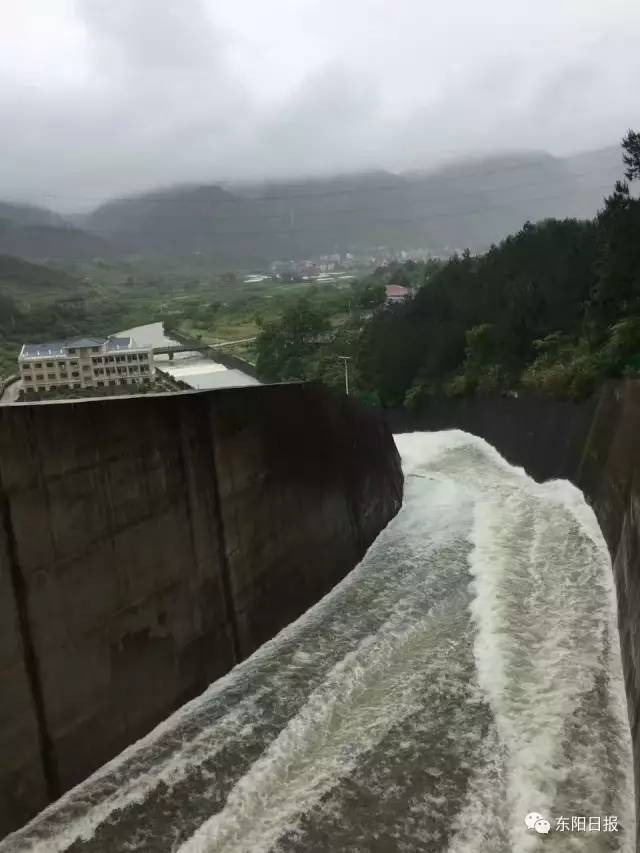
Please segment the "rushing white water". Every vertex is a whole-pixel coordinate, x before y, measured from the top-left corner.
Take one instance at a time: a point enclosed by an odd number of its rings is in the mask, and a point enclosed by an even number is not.
[[[631,750],[616,624],[616,603],[609,557],[595,518],[579,492],[566,482],[535,483],[480,440],[459,432],[399,436],[406,478],[404,506],[352,574],[325,599],[239,667],[0,846],[1,853],[24,851],[230,853],[306,851],[432,851],[442,853],[526,853],[530,851],[635,851]],[[555,831],[559,817],[617,817],[618,832]],[[553,828],[547,836],[525,827],[524,818],[532,810],[544,814]]]

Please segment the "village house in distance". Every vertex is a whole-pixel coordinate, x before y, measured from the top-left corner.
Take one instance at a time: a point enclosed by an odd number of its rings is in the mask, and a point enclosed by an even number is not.
[[[18,359],[20,378],[25,392],[51,391],[58,389],[75,389],[151,383],[155,375],[155,370],[152,346],[139,347],[131,337],[90,338],[86,337],[42,344],[23,344]]]
[[[412,296],[412,292],[410,288],[404,286],[393,284],[385,286],[385,305],[402,304],[408,300]]]

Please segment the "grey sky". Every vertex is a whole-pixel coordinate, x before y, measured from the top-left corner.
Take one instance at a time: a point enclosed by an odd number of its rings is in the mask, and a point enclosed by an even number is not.
[[[630,125],[640,126],[636,87],[640,76],[640,4],[635,0],[398,0],[23,0],[5,3],[0,32],[0,196],[37,200],[62,210],[83,209],[109,196],[182,181],[293,176],[380,166],[392,169],[427,167],[457,155],[521,148],[563,153],[615,143]]]

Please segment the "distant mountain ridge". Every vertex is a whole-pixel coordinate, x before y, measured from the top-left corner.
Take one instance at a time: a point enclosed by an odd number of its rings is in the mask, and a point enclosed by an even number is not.
[[[87,260],[100,256],[109,256],[117,253],[117,249],[106,240],[98,235],[85,232],[70,224],[60,215],[46,209],[34,206],[0,202],[0,254],[16,256],[28,260],[46,260],[51,259],[71,261]]]
[[[10,202],[0,201],[0,221],[10,222],[18,226],[41,226],[64,227],[66,224],[62,216],[44,208],[31,205]]]
[[[68,293],[70,295],[80,293],[84,288],[80,280],[64,272],[28,262],[16,257],[0,254],[0,295],[16,298],[27,298],[34,295],[55,293],[60,294]]]
[[[301,258],[320,254],[364,250],[378,245],[396,249],[427,248],[438,254],[464,248],[481,250],[520,228],[526,220],[593,216],[623,170],[619,147],[613,147],[562,158],[542,152],[509,152],[448,163],[434,170],[394,174],[383,170],[304,180],[171,187],[108,202],[83,217],[74,217],[75,228],[47,210],[42,212],[45,221],[28,222],[3,215],[0,203],[0,249],[23,257],[81,259],[86,257],[135,254],[176,257],[200,253],[247,265],[283,258]]]

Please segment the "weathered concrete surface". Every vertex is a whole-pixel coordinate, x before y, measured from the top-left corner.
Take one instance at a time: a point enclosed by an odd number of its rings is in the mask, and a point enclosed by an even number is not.
[[[15,559],[25,588],[28,634],[33,645],[44,712],[44,729],[50,745],[50,783],[55,794],[67,789],[143,733],[233,664],[231,632],[222,589],[210,438],[201,414],[201,398],[180,396],[116,401],[4,408],[0,414],[0,469],[15,545]]]
[[[354,566],[382,527],[400,509],[402,485],[398,454],[382,419],[340,397],[329,399],[326,393],[309,386],[293,385],[228,395],[225,407],[212,409],[212,425],[232,600],[236,611],[240,657],[246,657],[274,633],[314,603]]]
[[[22,639],[20,621],[21,616],[15,594],[11,555],[4,524],[0,525],[0,828],[26,821],[35,809],[43,807],[48,799],[36,709],[33,699],[26,652]]]
[[[640,849],[640,382],[628,381],[622,384],[608,386],[602,390],[579,470],[575,480],[593,506],[611,553],[618,600],[618,619],[634,754],[637,832],[637,848]]]
[[[610,551],[617,590],[620,638],[634,753],[638,850],[640,846],[640,381],[629,381],[604,385],[595,398],[579,403],[562,402],[532,397],[479,397],[462,400],[436,400],[418,417],[402,413],[390,413],[388,420],[395,432],[457,428],[479,435],[490,443],[513,464],[523,467],[536,479],[567,478],[578,486],[594,509]]]
[[[0,740],[0,834],[20,825],[51,797],[69,788],[152,727],[313,604],[353,567],[369,544],[401,506],[402,478],[396,447],[381,417],[311,386],[291,385],[0,408],[0,497],[4,506],[5,538],[0,528]]]

